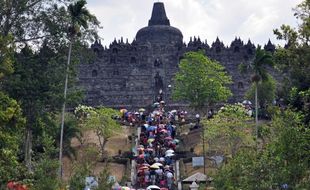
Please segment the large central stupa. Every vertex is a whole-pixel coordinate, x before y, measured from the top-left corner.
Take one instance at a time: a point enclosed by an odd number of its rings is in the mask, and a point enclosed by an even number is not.
[[[180,30],[174,27],[170,26],[170,22],[166,15],[164,4],[160,2],[156,2],[158,3],[154,3],[154,5],[151,18],[149,22],[148,26],[141,29],[137,32],[136,39],[138,43],[146,43],[150,42],[152,44],[165,43],[178,44],[182,44],[183,40],[183,36]]]

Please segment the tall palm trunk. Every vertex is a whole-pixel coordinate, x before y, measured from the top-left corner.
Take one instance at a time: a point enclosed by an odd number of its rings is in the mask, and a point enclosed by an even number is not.
[[[70,39],[69,44],[69,48],[67,64],[66,69],[65,83],[64,90],[64,100],[62,108],[61,121],[61,127],[60,140],[59,157],[59,175],[60,179],[62,179],[63,171],[62,172],[63,166],[62,160],[63,150],[63,135],[64,127],[65,111],[66,105],[67,91],[68,81],[69,69],[71,58],[72,46],[72,42]]]
[[[32,156],[31,152],[32,148],[32,131],[28,126],[26,130],[25,149],[25,164],[28,170],[28,172],[31,172],[32,170],[32,163],[31,165]]]
[[[257,93],[258,89],[258,84],[259,83],[255,82],[255,134],[258,141],[258,91]]]

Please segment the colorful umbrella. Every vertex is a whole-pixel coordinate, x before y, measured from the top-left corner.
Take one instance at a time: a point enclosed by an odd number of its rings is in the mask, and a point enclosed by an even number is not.
[[[166,133],[169,132],[165,129],[163,129],[159,132],[164,133]]]
[[[143,152],[144,148],[143,147],[140,147],[136,149],[140,151],[142,150]]]
[[[160,163],[155,163],[152,165],[156,165],[160,167],[164,165]]]
[[[147,163],[144,163],[143,162],[142,167],[148,167],[151,166]]]
[[[121,109],[120,111],[121,113],[125,113],[129,110],[125,109]]]
[[[143,166],[138,169],[140,170],[148,170],[150,168],[146,166]]]
[[[150,168],[155,169],[159,169],[159,166],[155,164],[154,164],[150,166]]]

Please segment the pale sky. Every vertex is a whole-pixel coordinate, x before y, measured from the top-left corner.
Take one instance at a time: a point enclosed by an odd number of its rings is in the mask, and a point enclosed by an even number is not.
[[[163,0],[159,2],[164,2],[167,15],[171,25],[181,30],[183,34],[183,41],[188,42],[191,36],[199,36],[203,41],[206,40],[210,46],[217,37],[228,46],[235,37],[240,37],[245,43],[249,39],[256,44],[264,45],[270,39],[275,44],[282,44],[279,40],[278,42],[273,34],[273,29],[278,28],[283,24],[286,24],[297,27],[297,21],[293,16],[292,8],[303,1],[301,0]],[[127,38],[131,43],[140,28],[147,26],[152,11],[153,3],[158,1],[152,0],[87,0],[88,4],[87,7],[99,20],[103,28],[99,32],[100,37],[103,38],[102,44],[108,46],[114,39]]]

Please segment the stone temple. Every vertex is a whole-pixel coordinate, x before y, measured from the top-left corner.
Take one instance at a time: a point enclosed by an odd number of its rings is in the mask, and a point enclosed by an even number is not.
[[[255,47],[250,40],[245,44],[240,38],[236,38],[228,48],[218,39],[209,46],[206,41],[201,41],[199,37],[191,38],[188,44],[184,44],[182,32],[178,29],[170,25],[170,22],[166,15],[164,4],[160,2],[156,2],[153,7],[152,14],[147,26],[138,31],[132,44],[122,39],[117,41],[115,40],[110,44],[109,48],[103,47],[99,40],[91,45],[91,49],[96,53],[96,58],[94,62],[80,65],[78,80],[80,85],[86,91],[85,104],[93,106],[124,107],[144,107],[153,103],[160,89],[163,91],[163,97],[168,104],[172,106],[183,106],[180,104],[171,100],[171,93],[173,86],[172,78],[178,70],[178,65],[183,54],[189,51],[204,50],[209,58],[216,60],[225,66],[227,72],[232,76],[233,82],[230,87],[234,95],[229,101],[234,102],[243,100],[246,91],[250,85],[250,77],[242,75],[239,71],[238,66],[241,62],[249,64],[254,57],[255,53]],[[264,46],[265,50],[273,52],[276,48],[270,41]]]

